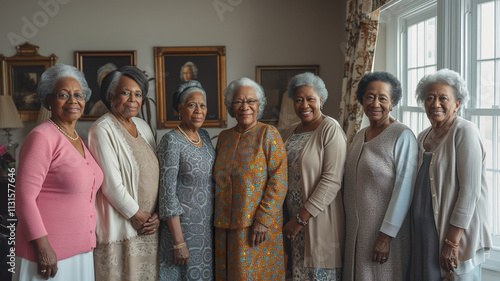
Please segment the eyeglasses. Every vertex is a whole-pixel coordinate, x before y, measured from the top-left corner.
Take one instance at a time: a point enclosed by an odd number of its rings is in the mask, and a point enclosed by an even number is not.
[[[65,101],[69,100],[70,96],[73,96],[75,100],[80,101],[84,101],[86,96],[84,95],[86,94],[80,93],[69,94],[67,93],[60,93],[56,94],[49,94],[55,96],[60,100]]]
[[[252,106],[258,103],[258,100],[252,99],[246,101],[240,100],[232,102],[232,105],[236,107],[240,107],[244,105],[243,104],[247,103],[250,106]]]

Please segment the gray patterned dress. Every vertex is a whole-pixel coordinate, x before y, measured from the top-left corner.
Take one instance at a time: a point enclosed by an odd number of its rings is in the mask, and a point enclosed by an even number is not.
[[[198,132],[203,142],[201,147],[194,146],[182,135],[174,129],[168,132],[162,139],[158,147],[157,153],[160,163],[159,211],[160,221],[159,280],[213,280],[213,215],[214,185],[212,177],[212,173],[215,156],[215,152],[207,132],[200,128]],[[174,265],[173,239],[166,219],[179,216],[182,232],[189,251],[189,264],[185,266]]]
[[[287,205],[288,214],[290,219],[294,219],[304,206],[303,197],[303,192],[300,179],[299,157],[303,148],[315,131],[305,132],[306,133],[293,134],[285,144],[287,153],[288,165],[288,192],[285,200]],[[304,267],[305,237],[303,227],[297,234],[291,244],[291,253],[288,253],[291,266],[292,276],[287,276],[287,280],[301,281],[306,280],[321,280],[328,281],[341,280],[341,269],[329,269]]]

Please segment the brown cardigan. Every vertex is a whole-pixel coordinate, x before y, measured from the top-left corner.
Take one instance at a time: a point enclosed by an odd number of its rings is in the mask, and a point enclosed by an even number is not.
[[[305,251],[304,266],[318,268],[342,268],[342,258],[344,247],[344,215],[342,197],[340,192],[344,170],[347,148],[346,136],[336,120],[327,116],[318,127],[303,148],[299,156],[299,160],[303,199],[305,208],[313,216],[305,227]],[[283,140],[287,141],[300,123],[296,123],[283,133]]]

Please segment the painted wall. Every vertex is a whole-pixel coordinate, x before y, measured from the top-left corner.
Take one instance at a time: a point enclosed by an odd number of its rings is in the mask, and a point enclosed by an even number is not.
[[[58,56],[58,63],[74,64],[74,51],[99,50],[137,50],[137,66],[154,76],[154,61],[153,46],[205,46],[226,45],[227,83],[244,75],[255,80],[255,65],[287,65],[320,64],[320,74],[325,81],[330,94],[324,110],[326,114],[337,118],[340,98],[346,34],[344,30],[345,14],[345,2],[323,0],[307,1],[293,0],[255,1],[241,0],[146,0],[142,1],[122,0],[40,0],[36,1],[20,0],[1,0],[0,5],[0,53],[8,57],[15,55],[15,46],[26,40],[40,47],[39,54],[47,56],[53,53]],[[24,129],[12,130],[19,144],[36,124],[27,122]],[[85,136],[91,122],[78,121],[77,130]],[[221,129],[208,129],[211,136],[217,135]],[[228,127],[235,126],[235,120],[228,116]],[[168,130],[162,130],[157,133],[159,139]],[[155,97],[154,87],[149,95]]]

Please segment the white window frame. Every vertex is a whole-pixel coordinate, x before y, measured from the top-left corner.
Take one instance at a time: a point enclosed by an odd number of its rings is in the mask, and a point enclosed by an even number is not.
[[[473,15],[471,8],[475,1],[489,1],[487,0],[394,0],[382,7],[381,20],[387,23],[386,50],[386,71],[396,74],[401,80],[404,89],[406,90],[406,64],[406,24],[408,19],[424,19],[429,16],[429,11],[436,11],[437,17],[437,47],[436,51],[437,61],[437,69],[447,68],[461,73],[466,80],[470,89],[475,89],[476,86],[471,76],[476,74],[475,69],[471,65],[472,54],[476,51],[473,43],[471,30]],[[500,238],[494,237],[494,246],[490,253],[490,259],[482,265],[485,269],[500,272]],[[462,106],[459,115],[469,120],[472,115],[483,115],[500,114],[500,109],[483,109],[471,108],[470,104]],[[417,109],[413,107],[407,107],[404,99],[409,95],[405,92],[401,104],[404,109],[404,112],[399,105],[393,109],[393,114],[401,121],[405,111],[425,112],[423,108]],[[471,90],[471,95],[475,94],[475,90]],[[500,41],[500,36],[496,39]]]

